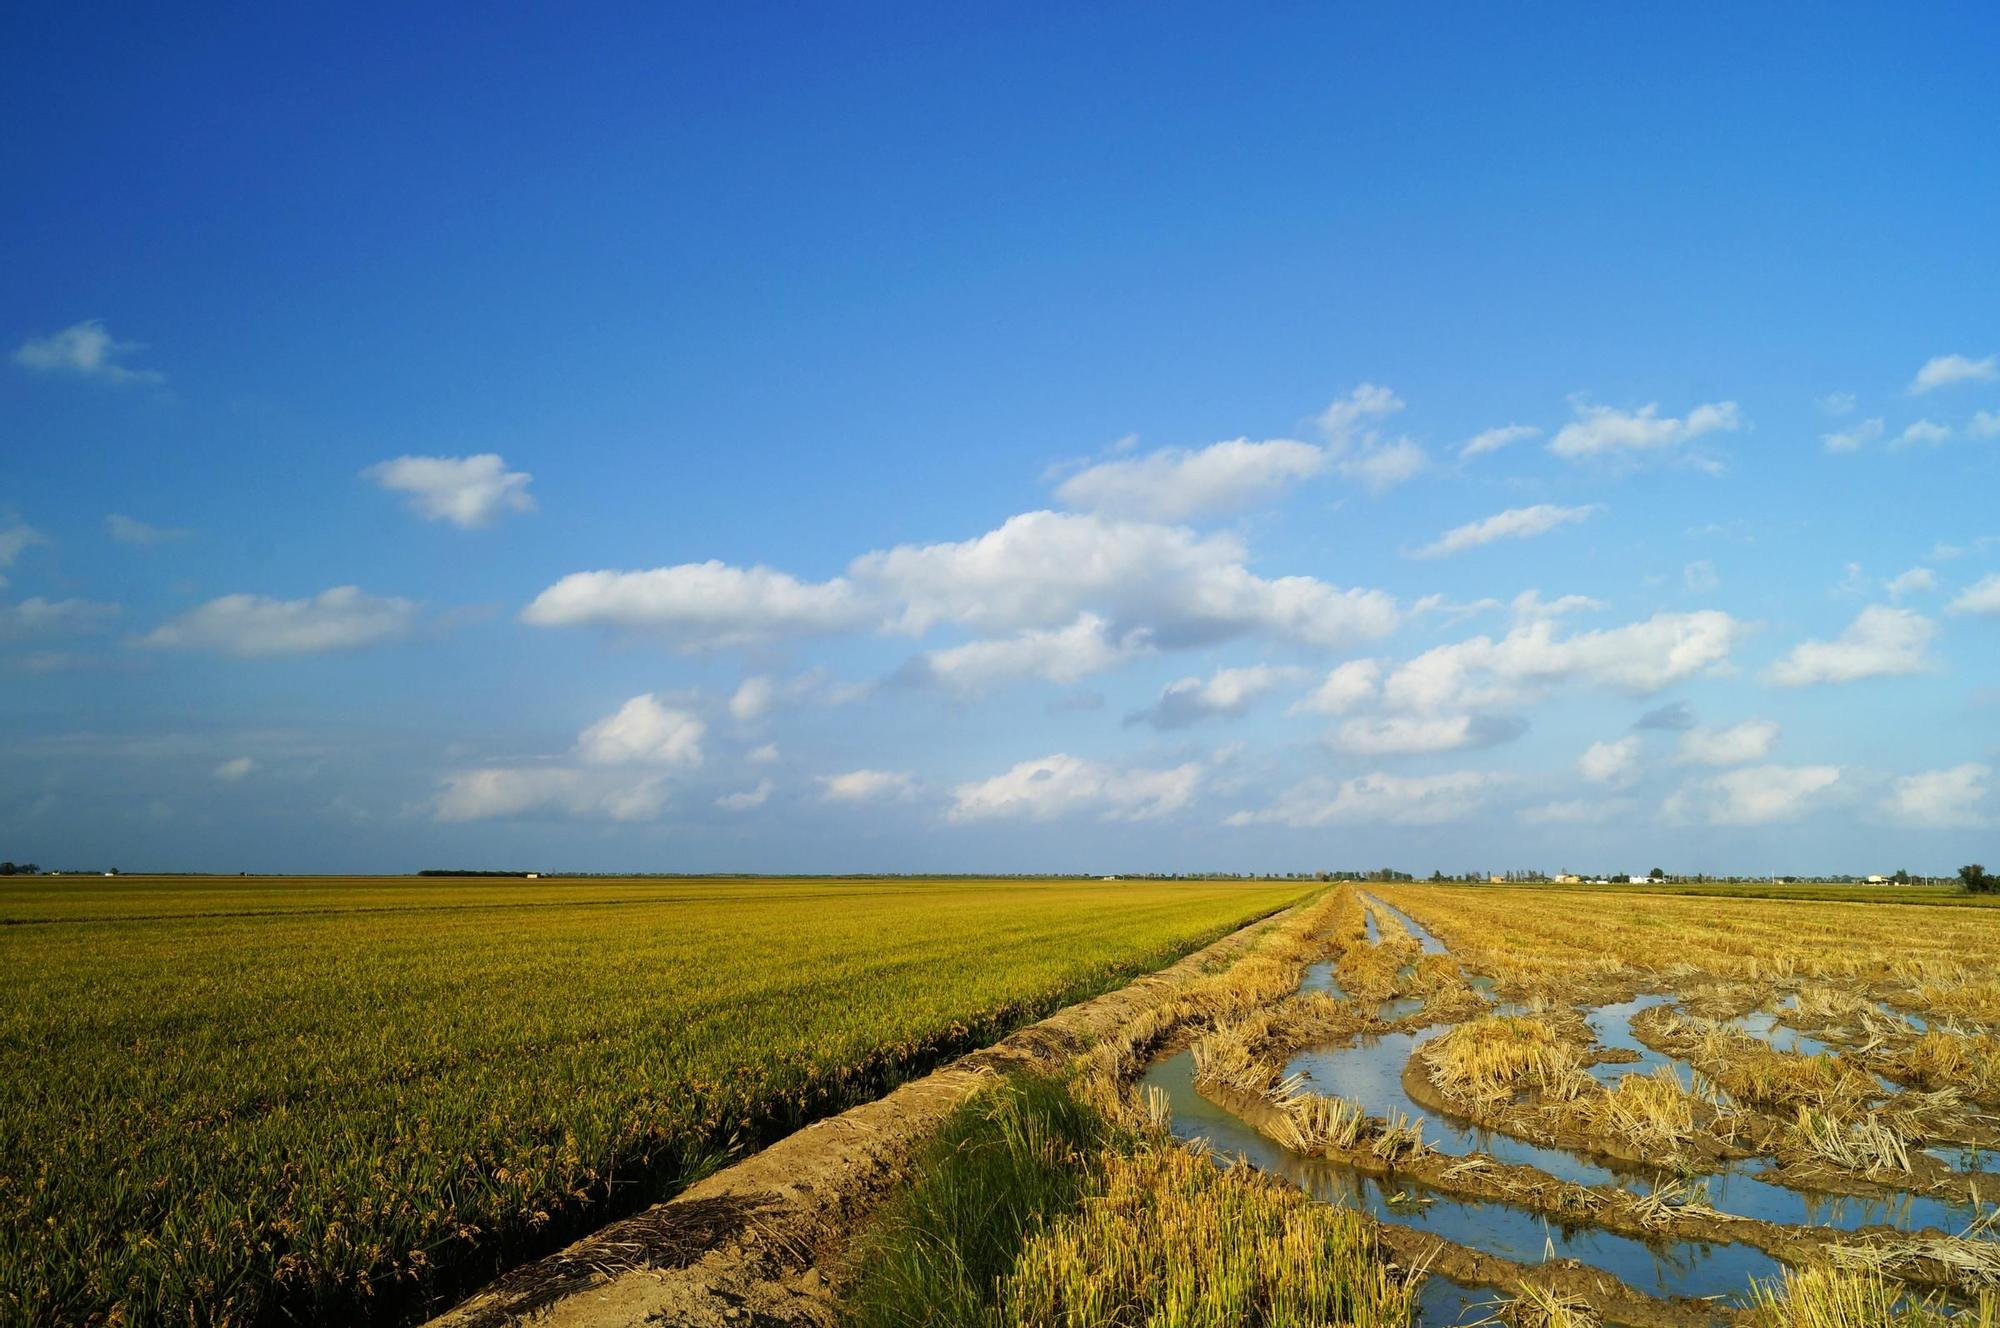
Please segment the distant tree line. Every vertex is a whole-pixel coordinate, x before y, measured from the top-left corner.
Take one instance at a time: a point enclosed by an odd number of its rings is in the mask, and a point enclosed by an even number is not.
[[[532,874],[539,875],[525,870],[439,869],[423,869],[415,873],[420,877],[482,877],[525,878]]]
[[[17,864],[12,861],[0,862],[0,876],[23,875],[34,875],[39,874],[40,868],[35,863],[27,863]]]

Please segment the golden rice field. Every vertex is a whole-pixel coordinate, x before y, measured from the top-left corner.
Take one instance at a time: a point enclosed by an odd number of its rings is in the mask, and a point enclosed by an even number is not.
[[[1064,1003],[1106,989],[1301,896],[1302,884],[855,880],[315,881],[10,878],[0,899],[0,1322],[230,1325],[407,1320],[496,1271],[609,1216],[670,1192],[729,1157]]]

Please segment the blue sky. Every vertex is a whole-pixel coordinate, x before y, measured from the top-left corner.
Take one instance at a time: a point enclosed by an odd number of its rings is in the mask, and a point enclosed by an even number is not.
[[[1991,9],[1701,11],[1096,7],[940,15],[934,7],[152,13],[46,6],[0,16],[8,263],[0,278],[0,855],[50,865],[360,871],[447,865],[776,870],[1286,869],[1388,863],[1412,869],[1941,870],[2000,851],[2000,264]]]

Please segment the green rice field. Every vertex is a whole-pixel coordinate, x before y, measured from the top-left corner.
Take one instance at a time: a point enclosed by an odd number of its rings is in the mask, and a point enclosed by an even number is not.
[[[0,901],[0,1322],[237,1325],[305,1321],[409,1322],[506,1266],[676,1189],[727,1159],[1073,1000],[1107,989],[1300,897],[1305,883],[841,880],[7,879]]]

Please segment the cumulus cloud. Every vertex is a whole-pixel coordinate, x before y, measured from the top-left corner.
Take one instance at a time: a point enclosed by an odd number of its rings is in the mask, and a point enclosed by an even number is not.
[[[157,526],[116,513],[106,516],[106,528],[111,538],[118,542],[145,548],[188,538],[192,532],[186,529]]]
[[[1420,445],[1407,438],[1361,444],[1354,452],[1335,463],[1339,473],[1377,495],[1420,474],[1428,465],[1428,458]]]
[[[1167,685],[1154,705],[1128,716],[1127,723],[1147,723],[1162,730],[1184,728],[1208,718],[1232,717],[1244,714],[1255,701],[1277,688],[1301,681],[1306,672],[1302,669],[1283,666],[1259,665],[1219,669],[1208,678],[1185,677]]]
[[[1343,722],[1327,739],[1328,746],[1345,754],[1363,756],[1418,755],[1494,745],[1511,740],[1525,731],[1526,724],[1518,719],[1487,715],[1460,714],[1440,716],[1393,715],[1351,718]]]
[[[939,624],[958,624],[978,630],[1014,630],[1072,624],[1084,611],[1100,613],[1118,636],[1150,628],[1154,645],[1176,649],[1252,633],[1306,645],[1333,647],[1386,634],[1398,624],[1394,600],[1381,591],[1337,588],[1309,576],[1261,578],[1248,570],[1245,546],[1227,533],[1201,535],[1182,527],[1118,521],[1095,515],[1035,512],[1015,516],[993,531],[968,541],[902,546],[857,558],[849,574],[893,605],[895,629],[919,633]]]
[[[1469,439],[1461,446],[1460,457],[1467,460],[1499,450],[1512,443],[1538,436],[1542,431],[1537,427],[1518,424],[1512,424],[1482,431]]]
[[[1929,668],[1925,652],[1936,631],[1935,623],[1912,610],[1876,605],[1866,607],[1838,637],[1830,641],[1807,639],[1765,672],[1766,681],[1785,687],[1847,682],[1879,676],[1898,676],[1919,673]]]
[[[1412,556],[1420,558],[1438,558],[1504,539],[1524,539],[1544,534],[1561,526],[1586,520],[1600,509],[1594,505],[1567,507],[1549,504],[1539,504],[1534,506],[1512,509],[1449,530],[1432,543],[1416,550]]]
[[[1685,418],[1659,416],[1657,404],[1649,404],[1631,412],[1576,400],[1572,402],[1575,418],[1556,433],[1548,447],[1553,454],[1569,459],[1659,453],[1713,432],[1732,432],[1742,427],[1737,406],[1733,400],[1696,406]]]
[[[1436,825],[1465,818],[1484,807],[1496,790],[1508,782],[1507,776],[1473,771],[1462,771],[1423,776],[1401,776],[1378,772],[1346,780],[1337,785],[1325,780],[1310,780],[1287,791],[1274,806],[1263,810],[1237,812],[1225,822],[1232,826],[1272,824],[1296,828],[1312,828],[1330,824],[1359,822],[1411,826]]]
[[[405,635],[417,621],[418,606],[407,599],[370,596],[354,586],[339,586],[305,599],[283,600],[247,593],[219,597],[141,637],[140,644],[153,648],[194,650],[246,657],[318,653],[369,646]]]
[[[1966,426],[1966,431],[1971,437],[1985,439],[2000,437],[2000,411],[1982,410],[1976,413]]]
[[[1849,428],[1830,432],[1821,436],[1826,451],[1838,453],[1854,452],[1881,438],[1884,432],[1885,424],[1882,418],[1870,418],[1858,422]]]
[[[1197,762],[1161,769],[1119,767],[1058,752],[1039,759],[1023,761],[990,778],[954,786],[946,818],[955,822],[1001,819],[1045,820],[1082,813],[1093,813],[1106,821],[1140,821],[1164,816],[1189,804],[1202,778],[1202,768]]]
[[[1054,629],[1028,629],[1010,637],[974,641],[924,653],[914,664],[914,675],[960,693],[974,694],[1002,684],[1032,677],[1066,685],[1119,666],[1151,651],[1147,632],[1135,629],[1115,639],[1106,620],[1087,611],[1066,627]]]
[[[1579,774],[1586,780],[1616,788],[1626,788],[1637,782],[1641,775],[1639,759],[1642,744],[1636,736],[1592,743],[1580,756],[1576,764]]]
[[[827,802],[858,803],[908,798],[915,794],[915,784],[912,776],[906,772],[863,769],[816,777],[822,789],[822,798]]]
[[[1318,427],[1330,441],[1340,445],[1353,441],[1360,432],[1375,423],[1403,410],[1404,404],[1391,389],[1375,384],[1363,383],[1329,405],[1317,418]]]
[[[148,384],[164,382],[164,375],[154,370],[128,368],[119,361],[144,348],[143,343],[118,341],[112,337],[101,320],[88,319],[47,336],[26,340],[11,356],[17,366],[37,372],[55,373],[119,384]]]
[[[787,637],[845,632],[865,625],[871,610],[843,578],[813,584],[765,567],[740,568],[713,561],[637,571],[592,571],[569,574],[542,592],[522,611],[521,620],[533,626],[554,627],[591,625],[654,633],[674,647],[687,651],[762,644]]]
[[[768,714],[775,704],[776,690],[769,676],[756,675],[743,679],[728,702],[728,710],[732,717],[743,722],[753,722]]]
[[[1977,360],[1958,354],[1934,356],[1918,370],[1907,390],[1913,395],[1920,395],[1945,387],[1968,382],[1990,382],[2000,378],[2000,356],[1990,356]]]
[[[1949,440],[1954,434],[1949,427],[1927,419],[1920,419],[1910,424],[1890,445],[1895,448],[1907,448],[1922,445],[1936,445]]]
[[[697,716],[669,705],[655,694],[640,694],[580,732],[567,759],[462,770],[447,774],[432,809],[438,821],[455,822],[548,813],[577,818],[632,822],[657,818],[671,796],[673,778],[702,766],[705,726]]]
[[[47,543],[45,537],[32,527],[17,521],[10,521],[0,527],[0,587],[4,587],[9,583],[4,573],[28,547]]]
[[[505,512],[525,513],[535,510],[535,501],[526,490],[532,478],[527,472],[509,471],[500,455],[488,453],[460,457],[438,456],[404,456],[369,466],[361,475],[386,490],[407,495],[411,508],[426,519],[446,521],[466,529],[487,525]]]
[[[1991,767],[1973,761],[1950,768],[1897,777],[1890,795],[1880,806],[1897,823],[1918,828],[1953,828],[1983,826],[1992,820],[1987,812],[1989,791],[1986,781],[1992,773]]]
[[[250,775],[257,767],[257,763],[249,756],[240,756],[223,762],[215,767],[212,773],[214,778],[223,782],[238,782]]]
[[[1375,697],[1383,670],[1380,662],[1373,659],[1360,659],[1345,662],[1331,670],[1313,691],[1289,708],[1288,714],[1307,713],[1332,716],[1346,713]]]
[[[1694,728],[1684,733],[1679,741],[1676,759],[1679,763],[1718,766],[1738,765],[1766,758],[1780,731],[1780,726],[1772,720],[1753,720],[1722,728]]]
[[[775,788],[773,781],[767,778],[761,780],[750,789],[720,796],[715,801],[716,806],[727,811],[741,811],[750,810],[763,805]]]
[[[1952,599],[1948,606],[1948,611],[1954,614],[1969,614],[1985,616],[2000,615],[2000,572],[1987,575]]]
[[[1066,506],[1155,521],[1176,522],[1200,516],[1236,511],[1277,495],[1293,484],[1323,472],[1328,459],[1316,445],[1285,439],[1257,442],[1238,438],[1199,449],[1164,449],[1140,458],[1112,461],[1092,466],[1069,477],[1057,489],[1057,498]]]
[[[1724,612],[1709,610],[1684,614],[1663,613],[1622,627],[1558,636],[1556,623],[1546,618],[1523,622],[1497,641],[1484,635],[1427,651],[1397,668],[1383,685],[1383,700],[1389,707],[1419,712],[1466,710],[1519,701],[1549,685],[1574,679],[1633,693],[1646,693],[1726,666],[1731,650],[1748,628]]]
[[[11,604],[0,604],[0,640],[25,640],[56,636],[79,635],[100,630],[120,613],[120,605],[73,599],[51,601],[38,596]]]
[[[1886,582],[1885,587],[1890,595],[1898,598],[1907,594],[1933,592],[1936,588],[1936,578],[1931,569],[1923,567],[1913,567]]]
[[[1551,600],[1543,598],[1538,589],[1529,589],[1517,594],[1508,606],[1517,621],[1559,618],[1570,614],[1602,611],[1608,606],[1603,602],[1587,596],[1575,594],[1563,595]]]
[[[776,743],[766,743],[748,752],[745,759],[752,764],[773,764],[779,759],[780,753]]]
[[[1663,810],[1669,820],[1723,826],[1757,826],[1800,819],[1814,809],[1823,794],[1841,781],[1842,767],[1831,765],[1797,766],[1761,765],[1689,782],[1668,798]]]
[[[657,695],[643,694],[626,701],[618,711],[584,729],[576,741],[575,754],[583,764],[598,766],[649,765],[694,768],[703,764],[702,740],[707,730],[702,720],[689,712],[665,705]]]

